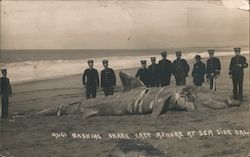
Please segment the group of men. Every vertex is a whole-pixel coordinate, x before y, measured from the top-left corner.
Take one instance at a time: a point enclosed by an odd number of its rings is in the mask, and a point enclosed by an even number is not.
[[[135,76],[141,80],[147,87],[157,87],[161,86],[162,87],[170,85],[171,74],[175,77],[175,81],[177,86],[182,86],[186,85],[186,79],[190,70],[190,68],[186,60],[181,58],[182,53],[179,51],[176,52],[176,59],[172,62],[167,59],[167,51],[161,52],[162,58],[157,65],[156,62],[156,57],[151,57],[151,64],[147,69],[146,64],[146,60],[141,60],[141,68],[137,72]],[[215,49],[208,50],[209,55],[209,59],[208,59],[206,64],[201,61],[201,56],[197,54],[194,58],[196,59],[196,63],[194,64],[192,72],[193,82],[195,86],[201,86],[205,81],[205,76],[210,85],[210,89],[216,90],[216,80],[220,75],[221,66],[220,59],[214,56]],[[229,75],[233,82],[233,89],[234,99],[242,101],[243,99],[243,85],[244,71],[243,69],[248,67],[248,63],[246,62],[246,58],[240,54],[241,52],[241,48],[234,48],[235,56],[231,60],[229,68]]]
[[[176,85],[185,85],[186,81],[186,78],[190,69],[188,64],[186,60],[181,58],[181,51],[176,52],[176,55],[177,59],[173,61],[173,63],[169,60],[167,58],[167,52],[165,51],[161,53],[163,59],[159,61],[159,64],[156,63],[156,57],[151,57],[151,63],[152,63],[147,69],[146,64],[146,60],[141,60],[141,67],[137,72],[135,76],[135,77],[140,79],[147,87],[162,87],[170,85],[171,76],[173,73],[174,77],[175,75]]]
[[[147,68],[146,65],[146,60],[141,60],[141,68],[137,72],[135,76],[141,80],[147,87],[162,87],[170,85],[171,75],[175,76],[176,86],[182,86],[186,84],[186,78],[188,75],[190,69],[188,64],[186,60],[181,58],[181,51],[176,52],[176,59],[172,62],[167,59],[167,52],[161,52],[162,58],[157,65],[156,61],[156,57],[151,57],[152,64]],[[201,55],[195,55],[196,62],[194,65],[192,72],[193,81],[194,85],[198,86],[202,86],[205,81],[205,74],[207,79],[210,83],[210,89],[216,90],[215,83],[216,80],[220,75],[221,66],[219,58],[214,57],[214,50],[208,50],[209,56],[206,66],[201,60]],[[233,84],[233,91],[234,99],[242,101],[243,95],[243,88],[244,68],[248,68],[248,64],[244,56],[240,55],[242,49],[238,48],[234,48],[235,56],[231,58],[229,69],[229,75],[232,80]],[[89,60],[88,63],[89,67],[85,70],[82,78],[82,82],[86,89],[86,95],[87,99],[94,98],[96,97],[96,90],[99,85],[99,78],[97,70],[93,68],[94,60]],[[9,99],[12,95],[12,90],[10,82],[7,76],[7,69],[1,69],[2,75],[0,82],[0,92],[2,104],[2,118],[8,117]],[[108,60],[103,60],[103,64],[104,68],[101,72],[101,86],[104,92],[105,96],[113,95],[114,91],[114,86],[116,86],[116,78],[115,73],[113,69],[109,68],[108,64]]]
[[[82,82],[83,84],[86,88],[86,95],[87,99],[94,98],[96,98],[96,90],[98,86],[99,88],[99,80],[98,71],[92,67],[94,62],[93,60],[88,60],[88,64],[89,68],[85,70],[82,78]],[[108,67],[108,60],[103,60],[103,64],[104,68],[101,72],[101,88],[103,89],[105,96],[112,95],[113,95],[114,91],[114,86],[116,86],[116,78],[114,70]]]
[[[156,61],[156,57],[151,57],[151,65],[147,66],[147,60],[141,60],[141,68],[139,68],[135,76],[135,77],[139,79],[148,87],[162,87],[170,85],[171,77],[173,74],[177,86],[182,86],[186,85],[186,79],[190,70],[190,68],[186,60],[182,58],[182,52],[177,50],[176,55],[176,59],[172,62],[167,59],[167,50],[161,53],[162,58],[157,65]],[[192,72],[193,81],[194,85],[198,86],[202,86],[205,81],[205,76],[210,85],[210,89],[216,90],[216,80],[220,75],[221,66],[220,59],[214,56],[215,49],[208,50],[209,58],[206,64],[201,61],[201,55],[195,55],[196,62],[193,67]],[[233,92],[235,100],[242,100],[243,92],[242,88],[244,72],[243,69],[248,67],[245,57],[240,55],[241,49],[239,48],[234,48],[235,56],[231,60],[229,71],[230,78],[232,78],[233,82]],[[86,95],[87,99],[96,97],[96,88],[99,87],[99,78],[97,70],[93,68],[93,59],[88,61],[89,68],[85,70],[82,79],[83,85],[86,86]],[[105,96],[113,95],[113,89],[116,84],[116,77],[113,69],[108,67],[108,59],[103,61],[104,70],[101,71],[101,86],[104,92]]]
[[[190,68],[186,60],[182,58],[182,52],[177,50],[176,54],[176,58],[172,63],[171,61],[167,59],[167,52],[165,51],[161,53],[162,57],[162,58],[159,62],[159,64],[156,64],[156,57],[151,57],[151,63],[152,63],[147,69],[146,66],[146,60],[142,60],[141,63],[141,67],[137,72],[135,77],[139,78],[147,87],[157,87],[161,86],[162,87],[170,85],[171,75],[173,75],[177,86],[182,86],[186,85],[186,77],[188,77],[188,74],[190,70]],[[214,79],[218,78],[221,69],[220,60],[216,57],[214,57],[214,50],[208,50],[210,57],[207,61],[207,66],[201,61],[201,57],[202,56],[198,55],[195,56],[196,62],[194,65],[192,72],[193,81],[194,85],[198,86],[202,86],[202,85],[205,81],[204,77],[206,76],[210,81],[210,88],[213,89],[215,84]]]

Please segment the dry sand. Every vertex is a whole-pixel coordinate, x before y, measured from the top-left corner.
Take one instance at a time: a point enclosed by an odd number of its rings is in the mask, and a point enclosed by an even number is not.
[[[181,131],[184,133],[191,130],[202,130],[211,129],[214,131],[219,128],[232,130],[239,129],[250,131],[249,88],[249,69],[245,70],[244,91],[244,103],[239,107],[228,108],[224,110],[210,111],[205,113],[197,112],[176,112],[174,111],[168,112],[157,119],[153,119],[148,115],[104,116],[106,117],[93,117],[86,119],[82,118],[81,115],[54,117],[38,117],[16,118],[13,120],[1,120],[0,123],[0,154],[8,156],[24,157],[35,156],[39,157],[52,156],[74,156],[93,157],[97,156],[102,157],[108,156],[120,141],[107,138],[107,133],[119,132],[128,133],[132,136],[136,133],[143,132],[152,132],[150,133]],[[84,92],[81,83],[81,76],[78,75],[70,77],[32,82],[13,86],[14,94],[10,101],[10,112],[36,112],[59,103],[66,103],[80,101],[85,99]],[[202,137],[198,136],[190,137],[163,139],[150,138],[141,140],[164,152],[169,156],[192,157],[208,157],[212,156],[229,157],[229,156],[240,157],[247,156],[250,152],[250,140],[249,135],[217,135],[213,136],[206,136]],[[232,96],[232,83],[228,76],[228,68],[230,57],[221,57],[223,67],[221,75],[217,82],[218,93],[229,97]],[[70,135],[73,133],[98,133],[103,136],[103,140],[95,140],[73,139]],[[70,137],[56,139],[50,135],[54,132],[66,132]],[[127,72],[134,74],[137,69],[128,69]],[[193,83],[190,75],[188,79],[188,84]],[[98,97],[103,96],[103,92],[98,92]],[[119,80],[117,90],[121,88]],[[174,79],[172,76],[172,84],[175,84]],[[192,68],[192,61],[190,61],[190,67]]]

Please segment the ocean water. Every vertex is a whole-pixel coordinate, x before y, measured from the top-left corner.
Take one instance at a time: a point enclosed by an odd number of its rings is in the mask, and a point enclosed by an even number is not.
[[[29,50],[1,50],[0,53],[0,63],[10,63],[17,62],[32,61],[63,60],[72,60],[76,59],[95,58],[99,57],[120,56],[127,56],[144,55],[157,54],[162,51],[161,49],[157,49],[153,50],[154,49],[148,50],[87,50],[69,49],[65,49],[59,50],[61,49],[53,50],[54,49],[48,50],[45,49],[41,50],[35,50],[31,49]]]
[[[150,57],[153,56],[157,57],[157,61],[161,59],[160,50],[121,50],[117,51],[113,50],[93,51],[85,52],[81,51],[71,52],[64,50],[60,52],[44,51],[46,52],[35,53],[34,51],[26,52],[9,52],[5,51],[0,53],[0,64],[1,68],[8,68],[8,76],[13,84],[36,80],[40,80],[67,76],[84,73],[83,72],[87,67],[87,59],[94,59],[94,67],[99,70],[103,70],[102,61],[104,59],[109,59],[109,67],[116,69],[123,69],[136,67],[140,66],[140,60],[144,59],[148,61],[148,65],[150,62]],[[187,50],[183,54],[183,58],[188,59],[192,59],[198,52],[191,52]],[[217,51],[215,56],[223,56],[232,55],[235,53],[231,51]],[[171,51],[167,58],[173,61],[175,57],[174,51]],[[205,51],[200,51],[199,54],[204,58],[208,57],[208,53]],[[243,54],[247,54],[250,52],[248,50],[241,53]]]

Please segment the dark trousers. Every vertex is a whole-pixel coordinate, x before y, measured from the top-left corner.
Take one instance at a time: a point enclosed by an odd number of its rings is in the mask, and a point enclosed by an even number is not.
[[[184,76],[177,76],[179,75],[175,76],[176,84],[178,86],[182,86],[186,85],[186,77]]]
[[[109,87],[104,87],[104,92],[105,96],[113,95],[114,91],[113,93],[113,86],[107,86]]]
[[[160,82],[161,86],[162,87],[170,85],[170,77],[163,77],[165,78],[161,78],[161,84]]]
[[[209,78],[210,89],[214,89],[213,88],[214,81],[213,78]]]
[[[201,82],[194,82],[194,85],[197,86],[201,87],[203,83]]]
[[[2,118],[7,118],[8,116],[9,101],[9,95],[3,95],[2,98]]]
[[[87,85],[86,88],[86,95],[87,99],[94,98],[96,98],[96,85]]]
[[[215,85],[214,91],[216,91],[216,84],[214,85],[214,78],[213,77],[209,77],[209,81],[210,89],[213,90],[213,85],[214,87]]]
[[[203,80],[199,77],[194,77],[193,80],[194,85],[197,86],[202,86],[202,85],[204,81],[205,80]]]
[[[241,100],[243,95],[243,82],[244,74],[234,74],[232,77],[233,85],[233,89],[234,99],[238,99]]]

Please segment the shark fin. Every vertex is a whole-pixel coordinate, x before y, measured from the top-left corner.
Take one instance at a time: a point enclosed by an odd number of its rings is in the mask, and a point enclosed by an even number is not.
[[[41,111],[36,114],[40,116],[44,116],[57,115],[58,113],[58,106],[54,106],[56,107],[52,107]]]
[[[85,109],[84,111],[79,113],[80,114],[81,114],[83,118],[88,118],[96,115],[100,112],[98,110],[92,109]]]
[[[143,83],[143,82],[136,78],[132,76],[125,72],[121,71],[120,70],[119,74],[123,87],[123,92],[126,92],[132,89],[138,88],[141,87],[146,88],[146,87]]]
[[[162,90],[160,90],[155,98],[153,108],[152,115],[150,115],[154,118],[157,118],[159,116],[164,112],[165,112],[168,107],[172,105],[173,102],[175,102],[175,96],[174,98],[175,93],[167,86],[162,88],[160,89]]]

